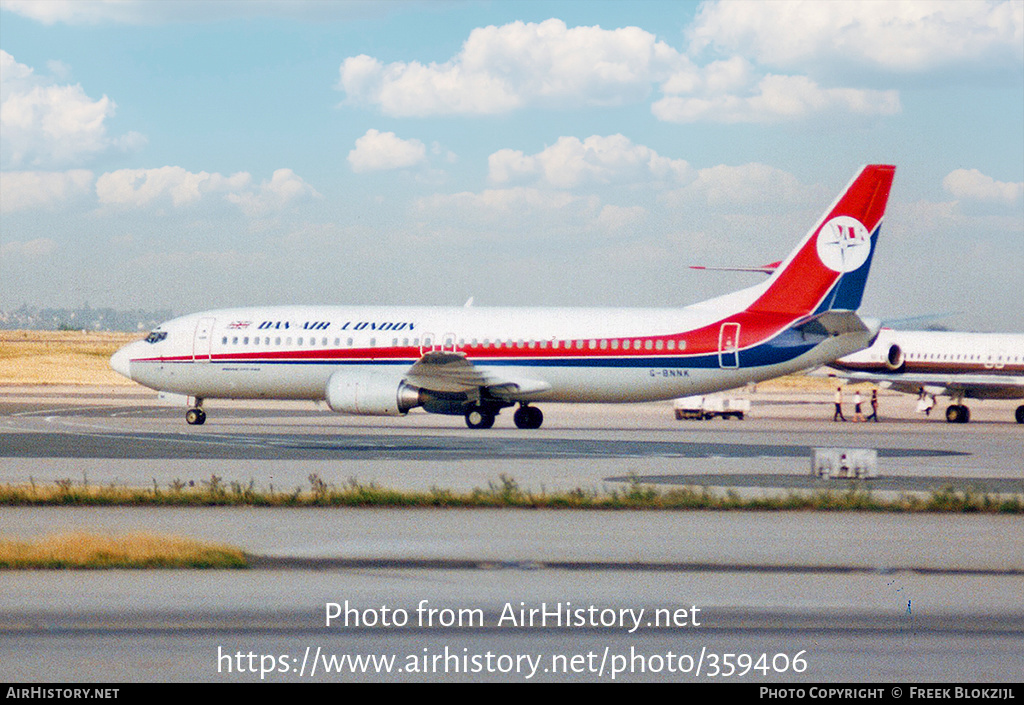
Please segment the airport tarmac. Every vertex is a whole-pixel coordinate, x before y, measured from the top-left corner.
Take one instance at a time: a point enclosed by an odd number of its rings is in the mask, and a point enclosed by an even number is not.
[[[102,531],[153,530],[229,542],[263,558],[246,571],[5,571],[0,574],[0,679],[17,681],[470,680],[761,682],[887,681],[1016,682],[1024,668],[1024,535],[1020,516],[782,512],[590,512],[503,510],[12,508],[0,508],[0,532],[21,536],[79,529]],[[954,425],[913,414],[913,397],[884,394],[882,424],[832,423],[828,394],[793,391],[752,394],[753,410],[746,420],[676,421],[669,403],[607,407],[544,405],[544,428],[520,432],[505,413],[489,431],[469,431],[457,417],[360,418],[335,415],[308,404],[210,402],[206,426],[188,427],[181,410],[158,405],[153,394],[128,388],[23,388],[0,389],[0,483],[71,481],[149,486],[218,477],[280,488],[307,487],[310,473],[339,486],[351,478],[401,489],[485,487],[505,475],[531,491],[618,488],[629,474],[667,485],[707,486],[756,493],[789,492],[808,478],[813,447],[867,447],[879,450],[879,492],[925,491],[950,484],[979,491],[1024,494],[1020,426],[1011,420],[1016,401],[975,403],[970,424]],[[328,605],[347,603],[353,623],[324,624]]]

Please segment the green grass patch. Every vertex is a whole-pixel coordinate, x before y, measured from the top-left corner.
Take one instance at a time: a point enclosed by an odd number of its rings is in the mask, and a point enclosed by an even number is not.
[[[462,508],[562,509],[569,510],[788,510],[1024,514],[1024,500],[1021,496],[985,495],[948,488],[928,494],[905,494],[893,499],[882,499],[859,485],[846,490],[797,492],[768,496],[743,496],[732,490],[720,494],[702,486],[662,489],[633,480],[620,489],[598,491],[579,488],[567,491],[537,492],[522,489],[514,479],[503,475],[485,487],[462,493],[436,487],[426,491],[397,490],[351,480],[338,487],[326,482],[317,474],[309,475],[309,485],[288,490],[255,487],[255,483],[226,482],[216,474],[198,483],[175,480],[163,487],[154,480],[152,487],[136,488],[114,485],[91,485],[85,477],[80,483],[67,478],[48,484],[0,485],[0,506],[184,506]]]
[[[247,568],[247,559],[240,549],[226,545],[205,543],[181,537],[141,533],[132,533],[121,535],[104,535],[80,532],[44,536],[36,539],[0,538],[0,569],[132,569],[155,568]]]

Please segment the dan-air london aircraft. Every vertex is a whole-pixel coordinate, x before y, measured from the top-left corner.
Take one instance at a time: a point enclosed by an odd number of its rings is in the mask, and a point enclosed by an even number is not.
[[[325,400],[332,410],[351,414],[401,415],[418,406],[431,413],[462,415],[470,428],[490,428],[501,409],[519,405],[512,418],[519,428],[539,428],[544,418],[537,402],[636,402],[662,400],[723,390],[821,365],[869,345],[878,331],[857,316],[895,171],[892,165],[864,166],[799,244],[762,284],[683,308],[647,309],[609,308],[346,307],[342,306],[246,308],[215,310],[180,317],[158,325],[146,339],[122,347],[111,359],[113,370],[152,389],[189,396],[188,424],[204,423],[203,400],[212,398]]]
[[[1024,399],[1024,334],[971,333],[938,331],[899,331],[883,328],[870,348],[844,357],[829,365],[829,374],[856,382],[867,381],[903,392],[934,396],[950,396],[952,404],[946,408],[946,421],[953,423],[967,423],[970,417],[970,410],[963,402],[964,398],[985,399]],[[1024,403],[1016,408],[1015,416],[1017,423],[1024,423]]]

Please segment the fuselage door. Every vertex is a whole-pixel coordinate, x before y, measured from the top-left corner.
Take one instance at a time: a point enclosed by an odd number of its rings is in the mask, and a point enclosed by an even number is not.
[[[720,330],[719,349],[719,362],[721,368],[738,368],[739,364],[738,356],[740,324],[733,322],[722,323]]]
[[[422,335],[420,347],[420,351],[421,355],[441,348],[437,342],[436,337],[433,333],[427,332]]]
[[[211,358],[213,329],[215,321],[213,318],[201,318],[197,324],[194,335],[193,344],[193,361],[209,362]]]

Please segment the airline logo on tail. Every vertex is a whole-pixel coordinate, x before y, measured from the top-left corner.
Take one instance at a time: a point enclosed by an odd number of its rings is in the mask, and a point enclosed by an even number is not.
[[[817,240],[817,251],[819,258],[824,265],[833,271],[843,273],[858,270],[867,260],[871,251],[870,234],[865,226],[855,218],[846,215],[836,217],[828,221],[819,232]]]

